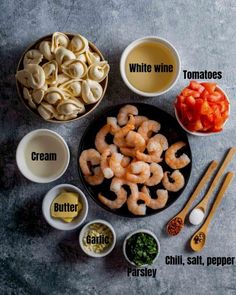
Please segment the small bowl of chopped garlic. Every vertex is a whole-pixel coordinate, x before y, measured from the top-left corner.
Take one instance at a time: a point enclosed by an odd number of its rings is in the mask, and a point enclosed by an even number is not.
[[[106,256],[114,249],[116,242],[116,234],[111,224],[104,220],[98,219],[90,222],[85,225],[81,230],[79,237],[79,242],[82,249],[87,255],[93,257],[98,258]]]
[[[87,115],[95,109],[103,99],[108,83],[108,75],[110,67],[97,47],[80,34],[73,34],[69,33],[55,32],[55,33],[42,37],[27,48],[23,54],[18,64],[16,75],[16,83],[18,94],[23,104],[33,113],[47,121],[55,123],[61,123],[75,121]]]

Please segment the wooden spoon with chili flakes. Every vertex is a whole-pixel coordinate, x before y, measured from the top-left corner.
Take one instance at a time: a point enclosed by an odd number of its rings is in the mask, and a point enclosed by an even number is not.
[[[196,198],[199,194],[204,186],[212,175],[218,165],[217,161],[212,161],[207,170],[203,176],[195,189],[193,193],[187,202],[184,208],[174,217],[168,222],[167,227],[167,233],[172,236],[178,235],[184,226],[185,219],[190,207],[192,203]]]

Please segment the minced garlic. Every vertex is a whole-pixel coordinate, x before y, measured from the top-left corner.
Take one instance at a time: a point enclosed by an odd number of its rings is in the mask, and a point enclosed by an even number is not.
[[[113,241],[113,235],[110,229],[106,225],[99,223],[96,223],[89,225],[89,228],[84,236],[83,241],[84,246],[89,250],[93,252],[98,253],[104,252],[107,248],[109,248]]]

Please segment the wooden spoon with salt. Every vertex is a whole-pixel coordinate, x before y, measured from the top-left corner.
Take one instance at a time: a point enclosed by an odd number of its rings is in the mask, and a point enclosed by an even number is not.
[[[210,198],[220,179],[224,172],[224,171],[232,159],[236,152],[236,147],[231,147],[233,148],[230,148],[226,156],[217,173],[214,179],[211,184],[211,185],[203,199],[193,208],[193,210],[198,209],[202,210],[204,214],[205,214],[208,204]]]

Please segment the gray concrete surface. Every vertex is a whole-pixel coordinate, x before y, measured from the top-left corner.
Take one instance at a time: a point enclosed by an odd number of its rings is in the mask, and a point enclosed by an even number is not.
[[[1,113],[0,138],[1,183],[0,204],[1,219],[0,224],[0,253],[1,257],[0,272],[0,294],[48,294],[55,295],[78,294],[150,294],[183,295],[187,294],[230,295],[236,294],[236,266],[217,267],[213,266],[169,266],[165,264],[165,255],[197,256],[188,250],[188,241],[195,229],[188,225],[180,236],[173,238],[167,237],[164,233],[164,225],[183,206],[199,176],[211,159],[220,159],[229,146],[236,145],[235,129],[236,125],[235,79],[236,75],[236,36],[235,32],[236,20],[236,2],[232,0],[186,1],[156,1],[152,0],[112,1],[105,0],[99,1],[49,1],[22,0],[18,1],[0,1],[0,52],[0,89],[1,93],[0,108]],[[53,186],[60,183],[70,183],[82,187],[78,179],[76,157],[81,135],[90,121],[108,107],[121,102],[144,101],[144,99],[132,93],[123,83],[119,74],[119,61],[121,52],[132,40],[147,35],[157,35],[172,41],[181,55],[182,69],[193,70],[220,70],[224,73],[220,83],[231,99],[231,116],[223,134],[209,137],[189,137],[193,155],[193,167],[190,181],[185,191],[176,203],[160,214],[142,219],[130,219],[118,217],[101,209],[89,198],[89,212],[87,220],[103,218],[111,222],[117,232],[118,242],[112,254],[103,259],[90,259],[81,252],[78,245],[78,232],[64,232],[53,230],[44,221],[41,212],[41,204],[44,194]],[[14,77],[16,66],[22,52],[31,42],[44,35],[55,31],[79,32],[95,43],[105,55],[111,66],[109,85],[104,101],[94,113],[79,122],[62,125],[48,124],[32,116],[18,100]],[[56,182],[44,185],[31,183],[19,174],[15,162],[15,152],[17,144],[24,134],[37,128],[49,128],[61,134],[68,142],[71,152],[71,162],[65,175]],[[157,278],[127,278],[127,266],[122,255],[121,246],[126,233],[142,227],[153,230],[161,240],[161,255],[155,266],[157,270]],[[204,259],[209,256],[236,256],[236,213],[235,178],[211,225],[206,248],[201,253]],[[173,114],[173,101],[176,95],[187,83],[182,75],[173,89],[165,95],[145,101]],[[235,172],[236,160],[228,168]]]

